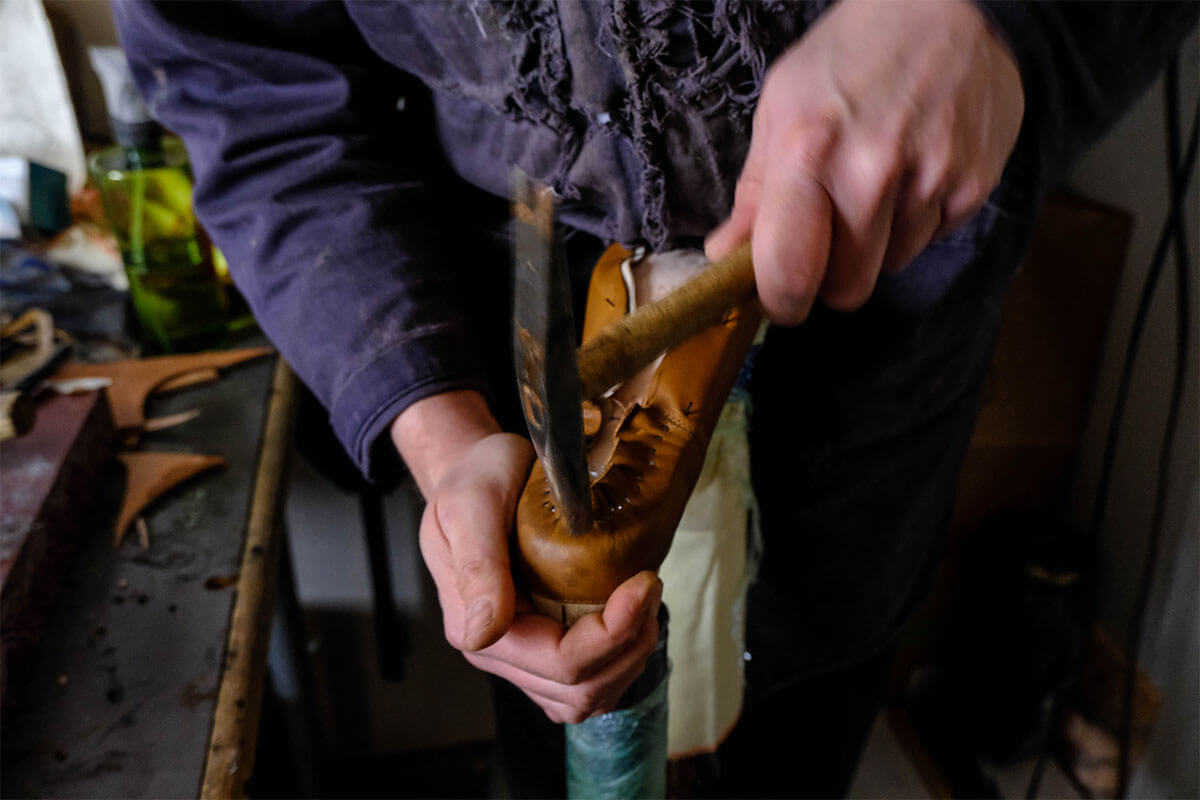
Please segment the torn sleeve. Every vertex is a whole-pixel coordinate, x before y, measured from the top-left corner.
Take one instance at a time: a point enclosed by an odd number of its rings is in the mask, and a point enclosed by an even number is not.
[[[139,1],[113,4],[116,21],[136,79],[154,116],[184,140],[194,166],[196,215],[228,259],[232,275],[266,333],[330,413],[335,432],[361,471],[371,474],[373,446],[400,411],[425,396],[455,389],[485,389],[481,364],[462,313],[454,302],[455,266],[446,256],[443,200],[433,188],[440,180],[440,157],[421,85],[373,55],[340,3],[157,4]]]

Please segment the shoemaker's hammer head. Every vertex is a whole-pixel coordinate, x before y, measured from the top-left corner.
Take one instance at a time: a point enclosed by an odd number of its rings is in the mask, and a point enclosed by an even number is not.
[[[560,516],[572,533],[582,533],[592,526],[589,484],[583,432],[580,384],[576,353],[576,336],[567,272],[555,232],[553,193],[548,187],[538,186],[522,172],[514,170],[514,354],[520,400],[532,443],[545,471]]]

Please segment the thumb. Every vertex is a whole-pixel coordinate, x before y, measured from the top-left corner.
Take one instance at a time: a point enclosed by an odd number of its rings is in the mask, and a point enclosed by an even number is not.
[[[514,591],[507,561],[501,562],[497,559],[485,562],[469,561],[456,564],[456,576],[466,612],[463,631],[463,648],[468,651],[477,651],[492,645],[507,632],[513,621]]]
[[[439,522],[449,548],[454,582],[463,610],[462,647],[468,651],[476,651],[491,645],[505,633],[512,623],[515,599],[507,546],[507,530],[503,527],[507,518],[495,514],[495,507],[478,497],[462,496],[452,500],[453,510],[439,506]]]
[[[462,633],[463,650],[482,650],[504,635],[512,624],[515,594],[505,537],[502,531],[494,531],[494,535],[474,536],[451,547],[451,554],[454,559],[455,580],[464,611]]]

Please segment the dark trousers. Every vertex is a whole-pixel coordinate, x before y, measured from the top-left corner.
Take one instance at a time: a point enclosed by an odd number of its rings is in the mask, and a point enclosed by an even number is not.
[[[701,785],[694,788],[697,796],[734,798],[803,797],[843,798],[850,787],[874,720],[884,700],[892,659],[892,648],[868,660],[837,671],[796,681],[744,709],[740,722],[719,749],[713,762],[712,788]]]

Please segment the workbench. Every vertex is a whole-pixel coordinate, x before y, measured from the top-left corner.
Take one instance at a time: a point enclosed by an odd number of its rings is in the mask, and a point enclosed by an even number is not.
[[[1,791],[5,797],[224,797],[241,795],[253,766],[272,615],[283,548],[282,512],[296,396],[296,380],[282,359],[268,357],[227,370],[217,382],[149,400],[148,415],[157,417],[199,407],[199,417],[176,427],[145,435],[138,449],[203,453],[223,456],[226,467],[197,476],[147,509],[150,547],[144,551],[133,535],[118,549],[113,548],[112,529],[125,476],[115,461],[98,488],[88,525],[80,533],[79,549],[66,569],[53,612],[32,658],[33,672],[4,718]]]

